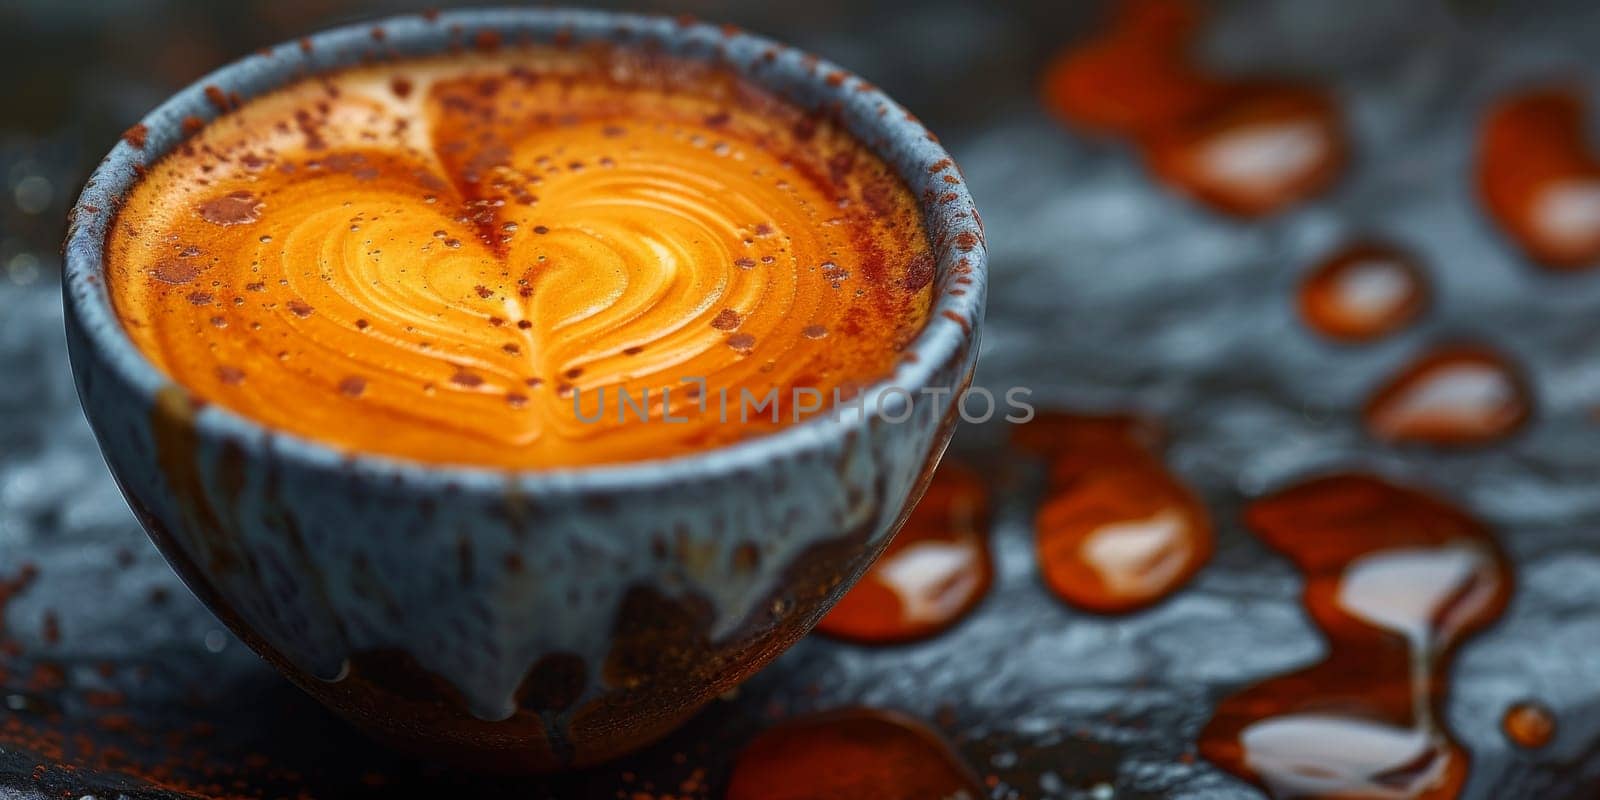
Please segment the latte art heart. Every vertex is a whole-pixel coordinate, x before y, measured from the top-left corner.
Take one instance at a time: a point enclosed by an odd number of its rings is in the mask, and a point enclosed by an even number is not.
[[[539,50],[362,68],[297,84],[251,102],[214,122],[154,166],[130,194],[108,237],[108,281],[119,316],[145,355],[194,394],[265,423],[346,449],[437,462],[533,467],[626,461],[686,453],[770,430],[776,424],[727,422],[695,389],[789,396],[796,386],[831,393],[884,377],[929,315],[933,259],[914,199],[887,167],[850,136],[716,69],[628,53]],[[620,407],[619,391],[643,399],[648,420]]]

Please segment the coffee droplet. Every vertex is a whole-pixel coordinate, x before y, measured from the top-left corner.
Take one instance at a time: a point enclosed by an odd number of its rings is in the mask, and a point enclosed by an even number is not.
[[[254,223],[259,219],[264,204],[250,192],[237,191],[201,203],[198,208],[199,215],[206,221],[216,225],[227,226]]]
[[[1512,705],[1506,711],[1502,721],[1502,727],[1508,739],[1518,746],[1527,749],[1536,749],[1544,747],[1553,740],[1556,730],[1556,721],[1553,712],[1547,707],[1537,702],[1523,701]]]
[[[1175,123],[1214,104],[1225,91],[1225,85],[1202,74],[1191,61],[1190,51],[1202,21],[1202,11],[1193,0],[1138,0],[1116,4],[1117,14],[1106,29],[1061,54],[1047,67],[1043,82],[1045,104],[1072,124],[1091,130],[1131,137]]]
[[[989,505],[987,486],[971,468],[947,458],[937,469],[923,496],[889,546],[859,583],[824,617],[815,630],[829,636],[867,643],[893,643],[923,638],[944,630],[968,614],[987,592],[994,574],[988,547]]]
[[[1479,138],[1476,176],[1480,195],[1492,219],[1529,258],[1545,266],[1563,270],[1589,268],[1600,264],[1600,164],[1585,130],[1586,109],[1577,89],[1543,88],[1516,93],[1498,102],[1487,115]]]
[[[1311,84],[1212,76],[1196,61],[1192,51],[1205,14],[1194,0],[1132,0],[1122,4],[1110,27],[1065,52],[1048,66],[1044,78],[1045,103],[1069,123],[1094,131],[1126,137],[1139,146],[1152,173],[1172,187],[1220,211],[1244,218],[1278,212],[1327,189],[1342,171],[1348,147],[1340,109],[1330,92]]]
[[[1185,584],[1212,555],[1214,538],[1209,514],[1194,493],[1166,468],[1155,451],[1159,435],[1151,423],[1129,416],[1090,416],[1047,411],[1019,429],[1013,437],[1016,445],[1048,459],[1047,489],[1035,522],[1035,548],[1045,582],[1054,593],[1074,606],[1102,613],[1125,613],[1157,603]]]
[[[1366,403],[1364,417],[1368,430],[1380,440],[1437,445],[1479,445],[1509,436],[1522,426],[1531,414],[1532,402],[1527,383],[1513,363],[1498,352],[1479,345],[1461,344],[1439,347],[1423,355],[1381,386]]]
[[[810,715],[785,721],[760,734],[736,756],[725,800],[935,800],[979,800],[988,796],[986,787],[940,735],[922,723],[898,713],[868,709],[850,709]]]
[[[1300,312],[1308,327],[1332,339],[1351,342],[1370,341],[1391,334],[1415,320],[1427,305],[1429,292],[1426,277],[1412,256],[1392,246],[1376,243],[1359,243],[1344,248],[1325,260],[1309,273],[1301,283],[1298,299]]]
[[[1145,157],[1153,172],[1174,187],[1224,212],[1245,217],[1256,217],[1276,212],[1325,190],[1339,174],[1347,157],[1340,112],[1331,95],[1320,89],[1303,86],[1266,85],[1242,89],[1225,103],[1180,124],[1153,134],[1144,141]]]
[[[1304,607],[1326,640],[1326,655],[1316,664],[1255,685],[1222,700],[1199,738],[1200,754],[1227,771],[1263,786],[1271,796],[1331,800],[1346,798],[1407,798],[1443,800],[1459,797],[1469,772],[1469,755],[1440,723],[1451,657],[1458,644],[1502,615],[1509,598],[1512,578],[1504,556],[1487,530],[1474,517],[1426,493],[1362,473],[1316,478],[1250,503],[1244,522],[1266,545],[1288,557],[1305,576]]]

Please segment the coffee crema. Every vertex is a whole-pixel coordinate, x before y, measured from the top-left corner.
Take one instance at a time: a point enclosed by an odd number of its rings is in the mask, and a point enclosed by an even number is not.
[[[795,388],[817,389],[825,405],[889,374],[930,313],[934,259],[915,198],[889,167],[832,120],[806,113],[723,69],[625,49],[520,49],[399,62],[306,79],[246,103],[205,127],[152,167],[126,198],[108,237],[108,283],[118,315],[140,350],[194,395],[276,428],[351,450],[432,462],[539,468],[668,457],[721,445],[790,423]],[[776,388],[783,405],[779,422],[759,411],[740,424],[742,390],[759,399]],[[727,391],[729,415],[714,396]]]

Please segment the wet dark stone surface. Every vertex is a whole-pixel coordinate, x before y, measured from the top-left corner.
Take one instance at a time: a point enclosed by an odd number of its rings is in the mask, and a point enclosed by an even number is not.
[[[0,797],[173,797],[127,775],[168,764],[177,782],[210,795],[625,797],[630,793],[717,798],[734,752],[761,726],[789,713],[858,703],[896,709],[935,723],[1003,798],[1260,798],[1259,792],[1194,755],[1194,741],[1216,702],[1240,686],[1314,662],[1324,648],[1300,606],[1300,577],[1238,524],[1242,503],[1309,472],[1369,468],[1439,491],[1485,519],[1515,563],[1517,585],[1507,614],[1459,652],[1444,717],[1474,760],[1467,798],[1577,800],[1600,794],[1600,327],[1600,275],[1549,276],[1526,262],[1489,227],[1471,191],[1471,145],[1482,110],[1500,93],[1531,79],[1581,77],[1600,100],[1591,44],[1600,36],[1600,9],[1584,3],[1247,2],[1227,3],[1206,38],[1208,54],[1224,67],[1327,79],[1344,102],[1356,152],[1353,168],[1328,195],[1289,213],[1247,225],[1215,216],[1150,182],[1127,147],[1066,132],[1035,107],[1032,71],[1093,14],[919,3],[912,17],[872,10],[841,26],[746,10],[722,14],[837,59],[883,85],[943,133],[970,181],[988,226],[994,278],[979,381],[994,389],[1027,384],[1039,405],[1150,411],[1168,423],[1170,465],[1204,497],[1217,522],[1218,554],[1184,590],[1155,609],[1104,618],[1065,608],[1040,583],[1030,535],[1035,483],[988,446],[1006,433],[994,427],[964,430],[957,446],[998,479],[993,593],[955,629],[924,643],[875,649],[810,638],[665,742],[619,764],[559,780],[508,782],[471,778],[384,752],[312,703],[232,638],[184,589],[140,531],[106,471],[71,392],[51,243],[36,231],[75,188],[73,166],[58,169],[53,209],[25,219],[8,208],[0,272],[0,581],[34,563],[39,578],[5,607],[5,629],[21,653],[0,649]],[[1526,431],[1494,447],[1447,453],[1379,445],[1365,436],[1356,415],[1368,390],[1431,342],[1466,337],[1488,341],[1521,360],[1535,389],[1537,410]],[[1300,326],[1292,297],[1299,276],[1339,243],[1372,235],[1398,242],[1422,257],[1438,295],[1419,324],[1366,348],[1331,345]],[[1521,751],[1500,732],[1505,709],[1530,698],[1554,709],[1558,733],[1545,749]],[[0,148],[8,163],[72,160],[43,144],[30,154]],[[40,241],[31,264],[15,254]],[[73,762],[115,770],[67,770]]]

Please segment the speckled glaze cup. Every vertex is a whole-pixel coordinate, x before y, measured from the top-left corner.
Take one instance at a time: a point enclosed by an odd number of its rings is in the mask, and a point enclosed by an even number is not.
[[[759,669],[806,633],[882,551],[937,462],[958,418],[955,398],[972,378],[987,272],[982,225],[959,172],[922,124],[867,82],[812,56],[736,30],[652,17],[526,8],[409,16],[335,30],[260,52],[203,78],[143,119],[147,135],[119,143],[96,170],[73,210],[66,245],[64,286],[69,346],[80,398],[112,471],[146,530],[196,594],[237,634],[313,696],[381,739],[430,757],[496,770],[539,771],[594,764],[655,740]],[[272,430],[193,398],[154,367],[124,334],[104,286],[104,240],[119,201],[148,166],[219,112],[217,99],[250,98],[308,74],[374,61],[449,52],[483,42],[644,47],[723,65],[803,107],[840,120],[899,172],[917,196],[938,257],[933,314],[890,378],[866,391],[862,407],[689,457],[592,468],[519,472],[429,465],[350,453]]]

